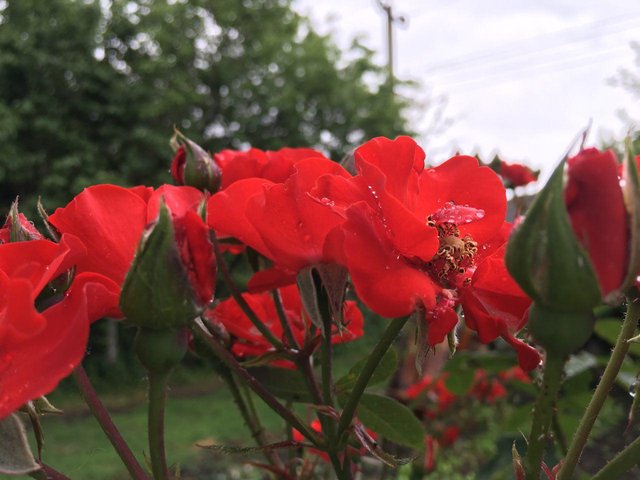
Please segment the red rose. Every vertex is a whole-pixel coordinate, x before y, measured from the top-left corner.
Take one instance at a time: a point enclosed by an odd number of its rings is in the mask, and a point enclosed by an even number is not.
[[[213,291],[213,280],[215,276],[215,264],[206,226],[195,212],[204,201],[204,194],[194,188],[165,185],[155,190],[143,187],[128,189],[113,185],[96,185],[86,189],[74,198],[66,207],[57,209],[48,219],[62,233],[71,233],[80,238],[87,248],[88,255],[77,263],[77,272],[97,272],[105,275],[121,286],[130,267],[146,226],[157,219],[161,198],[169,211],[174,224],[177,246],[196,294],[201,302],[208,303]]]
[[[285,148],[275,151],[265,151],[255,148],[246,151],[224,150],[214,155],[214,159],[222,171],[222,185],[223,189],[240,180],[250,178],[262,178],[275,183],[283,183],[294,171],[294,166],[297,162],[309,158],[325,158],[320,152],[307,148]]]
[[[616,290],[622,285],[629,268],[630,239],[629,234],[629,215],[626,209],[618,175],[618,166],[615,155],[611,150],[601,152],[593,147],[582,151],[574,157],[568,160],[567,181],[565,189],[565,202],[573,229],[581,245],[586,249],[597,276],[603,297]]]
[[[474,157],[456,156],[438,167],[424,170],[424,153],[409,137],[400,137],[394,141],[382,138],[373,139],[355,151],[355,163],[358,175],[351,178],[323,176],[312,193],[315,198],[330,198],[334,210],[346,216],[346,221],[331,233],[329,246],[340,246],[338,252],[331,253],[347,266],[359,297],[373,310],[382,316],[395,317],[410,314],[419,305],[424,305],[429,328],[427,341],[432,345],[439,344],[459,320],[454,308],[460,304],[472,314],[483,311],[483,319],[470,325],[479,330],[482,322],[487,321],[501,328],[484,328],[482,339],[486,341],[503,336],[519,347],[521,342],[512,340],[514,331],[522,327],[526,319],[525,314],[530,302],[511,280],[508,286],[513,287],[504,298],[498,285],[490,310],[482,310],[482,304],[472,304],[468,291],[480,281],[475,272],[491,252],[502,244],[495,241],[503,228],[506,206],[505,191],[498,177],[487,167],[481,167]],[[491,268],[503,276],[498,280],[503,283],[508,276],[501,257],[495,257]],[[517,321],[503,319],[504,314],[517,317]]]
[[[539,175],[539,172],[535,172],[525,165],[519,164],[509,164],[503,161],[500,161],[498,172],[508,188],[513,188],[526,185],[536,181]]]
[[[299,270],[314,264],[331,263],[333,259],[325,254],[327,236],[334,227],[343,222],[342,216],[310,196],[309,192],[322,176],[350,176],[341,166],[329,160],[320,157],[303,159],[294,165],[293,174],[282,183],[276,183],[260,178],[251,178],[238,181],[210,198],[207,205],[209,226],[221,234],[235,237],[273,261],[275,265],[273,269],[259,273],[249,284],[254,289],[263,289],[293,283]]]
[[[235,339],[232,350],[237,356],[258,356],[273,350],[272,346],[255,328],[233,299],[227,299],[205,314],[209,320],[222,324]],[[311,328],[311,320],[303,308],[297,287],[292,285],[279,289],[283,305],[293,335],[299,345],[306,345],[316,336],[320,336],[320,331]],[[258,317],[276,337],[286,342],[273,299],[269,293],[250,294],[246,292],[243,297]],[[344,318],[345,329],[340,331],[334,326],[332,337],[332,343],[343,343],[355,340],[363,335],[363,318],[361,313],[354,302],[348,300],[345,304]],[[288,367],[292,365],[288,362],[279,362],[275,365]]]
[[[70,287],[61,298],[52,297],[46,303],[36,305],[48,283],[64,273],[84,257],[86,252],[81,242],[73,235],[63,235],[59,243],[43,240],[7,243],[0,246],[0,359],[0,418],[3,418],[28,401],[48,393],[79,364],[84,355],[88,336],[90,322],[103,316],[115,314],[113,307],[117,305],[119,288],[113,281],[99,274],[87,272],[76,274]]]

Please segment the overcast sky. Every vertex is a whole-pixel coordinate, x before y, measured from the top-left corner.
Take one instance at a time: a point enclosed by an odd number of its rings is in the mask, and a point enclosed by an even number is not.
[[[420,98],[447,96],[448,102],[444,113],[454,121],[446,131],[419,139],[434,164],[444,160],[455,150],[487,156],[498,150],[507,160],[524,162],[547,173],[560,158],[575,135],[591,121],[591,142],[597,144],[601,139],[613,135],[622,136],[629,125],[620,119],[619,111],[624,110],[634,119],[640,121],[640,101],[620,87],[611,86],[611,80],[621,67],[640,72],[634,64],[635,55],[629,44],[640,39],[640,1],[558,0],[515,1],[511,0],[393,0],[393,11],[408,18],[407,26],[395,28],[395,64],[397,76],[404,79],[415,79],[421,81]],[[386,62],[386,20],[375,0],[294,0],[294,8],[311,18],[316,29],[324,33],[332,31],[339,46],[346,47],[355,35],[365,34],[366,44],[378,52],[377,61]],[[424,133],[431,121],[428,113],[416,120],[417,128]]]

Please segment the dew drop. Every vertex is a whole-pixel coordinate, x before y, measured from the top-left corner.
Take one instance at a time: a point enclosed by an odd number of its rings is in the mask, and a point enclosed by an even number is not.
[[[440,209],[431,216],[432,220],[438,223],[448,222],[458,225],[471,223],[485,217],[485,210],[472,207],[465,205],[457,205],[452,202],[446,202]]]
[[[335,206],[335,202],[330,199],[326,197],[322,197],[320,201],[323,205],[330,206],[330,207]]]

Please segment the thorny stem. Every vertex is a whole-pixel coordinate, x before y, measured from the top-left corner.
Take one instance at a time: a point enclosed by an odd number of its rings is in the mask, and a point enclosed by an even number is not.
[[[321,442],[316,434],[294,413],[290,411],[284,406],[253,377],[218,340],[212,337],[199,326],[195,323],[192,327],[193,334],[199,339],[228,367],[234,372],[277,414],[295,428],[316,446],[320,446]]]
[[[627,313],[619,335],[604,372],[574,435],[567,454],[558,475],[558,480],[567,480],[571,479],[587,441],[593,426],[612,387],[619,372],[629,348],[628,339],[632,337],[637,327],[640,316],[640,300],[636,298],[628,298]]]
[[[148,480],[148,475],[138,462],[131,450],[113,422],[107,410],[99,398],[88,377],[83,367],[80,364],[73,372],[74,379],[85,401],[93,415],[97,420],[106,436],[109,440],[133,479],[138,480]]]
[[[283,348],[282,342],[276,337],[273,334],[259,318],[244,299],[232,278],[228,267],[221,253],[219,243],[214,232],[211,232],[211,239],[219,270],[226,285],[235,301],[252,323],[258,330],[275,348],[279,350]]]
[[[639,463],[640,463],[640,437],[635,440],[623,450],[620,452],[597,473],[593,476],[592,480],[614,480],[622,478],[623,474]]]
[[[226,370],[222,376],[231,391],[234,400],[245,422],[258,446],[263,447],[269,443],[265,437],[265,430],[255,412],[248,406],[231,371]],[[268,450],[263,452],[270,464],[279,469],[284,469],[284,466],[277,452],[273,450]]]
[[[562,381],[566,357],[553,355],[547,352],[544,368],[541,387],[535,402],[531,432],[528,439],[528,446],[525,461],[525,470],[526,480],[539,480],[542,462],[558,394]]]

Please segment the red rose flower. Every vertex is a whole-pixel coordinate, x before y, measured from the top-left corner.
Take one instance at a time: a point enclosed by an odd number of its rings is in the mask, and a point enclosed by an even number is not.
[[[459,299],[465,314],[465,324],[478,333],[480,341],[487,343],[501,337],[516,350],[520,366],[527,371],[535,369],[541,360],[538,351],[513,335],[526,325],[531,301],[508,273],[504,260],[507,238],[512,226],[506,223],[493,240],[485,245],[477,260],[478,264],[473,273],[468,284],[459,289]]]
[[[622,285],[629,268],[630,239],[629,234],[629,215],[625,207],[618,171],[618,166],[615,155],[611,150],[601,152],[593,147],[582,151],[574,157],[568,160],[567,181],[565,189],[565,202],[573,229],[581,245],[586,249],[597,276],[603,297],[614,291]]]
[[[350,176],[341,166],[327,159],[317,157],[298,161],[293,167],[293,174],[282,183],[277,183],[261,178],[251,178],[238,181],[210,198],[207,205],[209,226],[220,234],[234,237],[273,261],[275,265],[273,269],[258,273],[248,285],[255,290],[294,283],[296,274],[307,266],[323,263],[331,263],[333,259],[325,254],[327,235],[337,225],[343,222],[342,216],[310,196],[309,192],[318,180],[324,176]]]
[[[258,356],[273,350],[272,346],[257,330],[233,299],[227,299],[205,314],[209,320],[222,324],[229,333],[235,337],[232,350],[237,355],[241,357],[250,356]],[[288,286],[280,289],[283,306],[293,335],[299,345],[306,345],[313,339],[311,335],[315,336],[320,335],[320,331],[311,329],[311,321],[303,308],[299,294],[296,286]],[[258,317],[276,337],[286,342],[273,299],[270,294],[266,293],[253,294],[245,293],[243,297]],[[345,304],[344,318],[345,328],[341,331],[334,326],[332,334],[332,343],[343,343],[355,340],[363,335],[363,318],[361,313],[354,302],[348,300]],[[289,367],[292,365],[288,362],[279,362],[274,365]]]
[[[519,164],[509,164],[503,161],[500,161],[498,172],[502,178],[507,188],[513,188],[526,185],[536,181],[540,172],[535,172],[525,165]]]
[[[262,178],[275,183],[283,183],[294,171],[293,167],[296,163],[307,158],[325,158],[320,152],[307,148],[285,148],[275,151],[265,151],[255,148],[246,151],[224,150],[214,155],[214,159],[222,171],[222,185],[223,189],[240,180],[250,178]]]
[[[503,229],[506,206],[505,190],[496,174],[487,167],[481,167],[474,157],[456,156],[438,167],[424,170],[424,152],[408,136],[395,139],[376,138],[355,151],[355,164],[358,175],[354,177],[325,176],[319,179],[312,194],[317,200],[327,199],[333,210],[347,219],[330,233],[325,248],[338,248],[326,254],[347,266],[357,293],[364,303],[379,314],[388,317],[408,315],[421,305],[425,307],[429,345],[440,343],[459,321],[455,309],[459,305],[481,321],[471,321],[472,328],[483,330],[483,342],[502,336],[518,349],[521,360],[531,369],[535,351],[513,337],[513,332],[522,327],[526,319],[525,314],[530,302],[510,279],[508,295],[502,295],[501,286],[496,286],[492,304],[472,303],[474,285],[488,287],[479,280],[490,276],[475,274],[477,267],[505,241],[500,233]],[[508,276],[501,257],[494,257],[491,272],[500,272],[502,283]],[[481,323],[486,321],[500,328],[482,328]]]
[[[89,254],[77,263],[77,272],[97,272],[105,275],[121,286],[133,260],[145,227],[157,218],[161,198],[170,212],[176,233],[176,241],[196,295],[203,302],[208,303],[212,296],[215,273],[215,263],[211,247],[206,238],[207,230],[204,223],[195,212],[205,199],[204,194],[195,188],[165,185],[155,190],[143,187],[128,189],[112,185],[96,185],[86,189],[74,198],[66,207],[57,209],[48,219],[60,232],[73,234],[81,239]]]
[[[70,287],[59,300],[54,297],[41,304],[39,297],[49,282],[65,272],[82,259],[86,252],[81,242],[73,235],[63,235],[59,243],[43,240],[8,243],[0,245],[0,370],[0,418],[3,418],[28,401],[48,393],[79,364],[84,355],[88,336],[90,322],[103,316],[114,314],[113,307],[118,301],[118,286],[111,280],[99,274],[87,272],[76,274]]]

